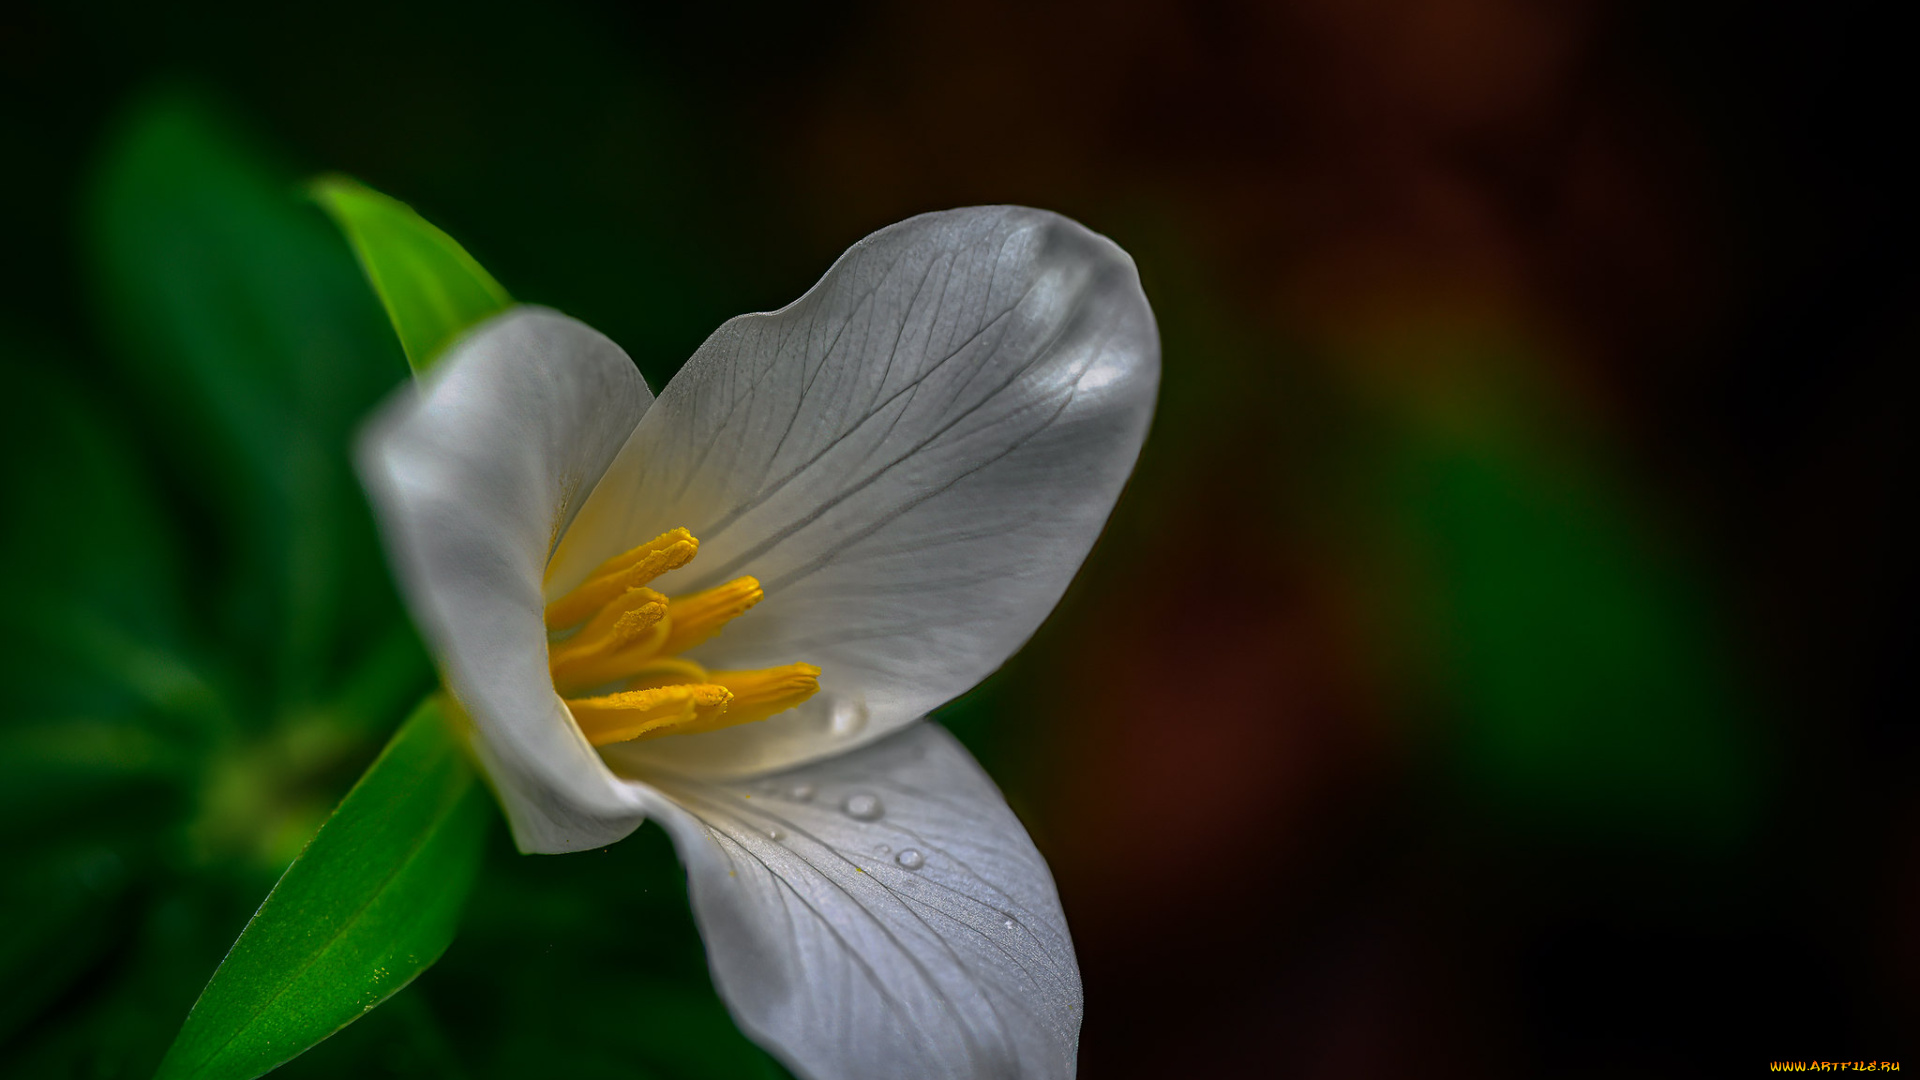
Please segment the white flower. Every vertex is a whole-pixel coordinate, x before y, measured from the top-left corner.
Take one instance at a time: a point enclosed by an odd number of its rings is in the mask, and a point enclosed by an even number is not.
[[[879,231],[851,248],[805,296],[781,311],[734,318],[710,337],[655,402],[623,351],[586,325],[542,308],[519,307],[479,327],[368,429],[361,465],[410,606],[475,734],[474,746],[524,852],[565,852],[607,845],[652,817],[668,830],[684,862],[716,983],[740,1026],[809,1077],[1070,1077],[1075,1067],[1082,990],[1068,932],[1045,864],[987,776],[925,713],[976,685],[1036,631],[1087,554],[1134,463],[1152,412],[1158,377],[1157,334],[1131,259],[1114,244],[1055,214],[1001,206],[923,215]]]

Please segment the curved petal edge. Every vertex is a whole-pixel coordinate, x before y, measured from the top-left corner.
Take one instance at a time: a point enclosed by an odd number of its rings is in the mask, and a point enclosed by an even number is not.
[[[645,815],[588,744],[556,694],[548,672],[541,586],[550,553],[587,495],[646,411],[652,396],[624,351],[587,325],[546,309],[519,306],[478,326],[452,348],[420,384],[404,386],[368,425],[358,442],[358,463],[403,593],[451,693],[473,722],[475,752],[499,797],[523,852],[555,852],[599,847],[632,832]]]

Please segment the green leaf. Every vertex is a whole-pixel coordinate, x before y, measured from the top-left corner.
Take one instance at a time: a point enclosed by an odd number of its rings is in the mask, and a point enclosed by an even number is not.
[[[461,245],[406,205],[347,177],[334,175],[315,180],[310,191],[347,234],[365,272],[383,302],[414,372],[423,374],[444,348],[467,329],[512,305],[511,297]]]
[[[438,959],[452,940],[461,910],[479,867],[492,812],[490,796],[477,779],[435,695],[421,705],[269,894],[202,993],[159,1069],[158,1080],[226,1080],[258,1076],[307,1050],[380,1004]]]
[[[402,380],[400,351],[337,231],[301,192],[297,176],[205,100],[163,93],[139,100],[105,143],[83,201],[87,279],[94,287],[88,323],[113,345],[113,368],[84,370],[88,396],[120,405],[123,431],[143,446],[141,465],[157,474],[188,531],[186,596],[214,623],[217,656],[253,685],[239,688],[254,699],[235,714],[250,725],[323,703],[360,660],[363,647],[403,617],[365,500],[351,467],[348,448],[368,412]]]

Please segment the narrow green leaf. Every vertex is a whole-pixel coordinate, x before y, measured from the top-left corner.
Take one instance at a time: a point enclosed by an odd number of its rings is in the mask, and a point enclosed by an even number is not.
[[[443,717],[443,704],[437,695],[421,705],[269,894],[204,990],[162,1064],[156,1080],[240,1080],[260,1075],[310,1048],[384,1001],[438,959],[452,940],[460,913],[480,864],[485,836],[493,816],[491,801]]]
[[[368,278],[381,298],[415,374],[423,373],[449,343],[470,327],[511,305],[511,297],[461,245],[406,205],[347,177],[334,175],[316,180],[311,189],[314,198],[333,216],[348,237]]]

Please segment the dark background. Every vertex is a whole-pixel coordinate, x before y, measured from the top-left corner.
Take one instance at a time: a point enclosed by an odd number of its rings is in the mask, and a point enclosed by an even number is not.
[[[408,202],[463,243],[519,298],[562,307],[621,341],[656,389],[721,320],[793,299],[853,240],[907,214],[1010,201],[1067,212],[1132,252],[1161,323],[1166,374],[1154,434],[1106,536],[1056,616],[999,676],[942,714],[998,778],[1055,870],[1085,972],[1084,1076],[1685,1076],[1763,1072],[1769,1059],[1901,1060],[1920,1000],[1920,825],[1909,650],[1896,645],[1912,592],[1910,385],[1916,338],[1910,41],[1866,5],[1528,3],[1524,0],[1281,0],[1272,4],[986,3],[839,7],[424,4],[12,6],[0,18],[6,549],[0,745],[0,1073],[144,1077],[251,909],[431,677],[395,606],[343,458],[355,419],[406,370],[340,239],[297,194],[300,177],[338,169]],[[603,854],[520,859],[499,836],[459,941],[414,987],[287,1070],[306,1074],[778,1076],[713,1001],[670,849],[653,828]]]

